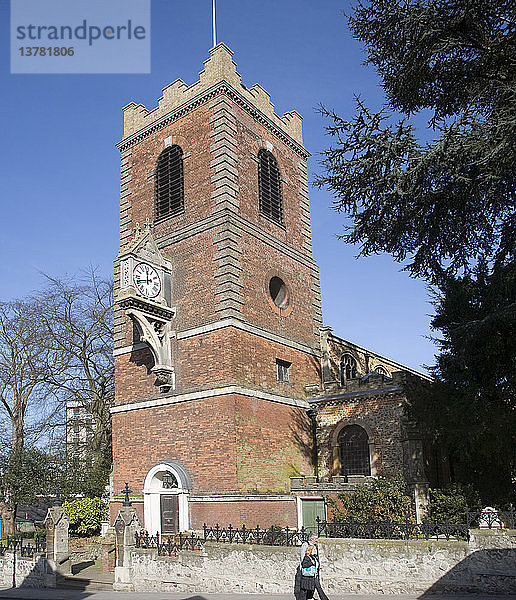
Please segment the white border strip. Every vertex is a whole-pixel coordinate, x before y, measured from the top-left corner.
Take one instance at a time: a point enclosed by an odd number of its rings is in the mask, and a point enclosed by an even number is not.
[[[234,495],[222,495],[220,496],[189,496],[189,502],[228,502],[259,501],[272,501],[295,502],[295,496],[278,496],[256,495],[251,496],[247,495],[236,496]]]
[[[158,398],[151,400],[131,403],[115,406],[110,409],[111,414],[113,414],[174,404],[207,398],[234,394],[247,396],[273,402],[295,406],[305,409],[311,406],[306,400],[280,396],[238,386],[227,386],[225,387],[212,389],[166,397]]]
[[[199,327],[186,330],[177,334],[177,339],[179,340],[210,332],[227,327],[233,327],[242,331],[254,334],[269,340],[307,353],[315,356],[319,355],[317,351],[309,346],[289,339],[283,336],[271,333],[261,328],[249,324],[233,318],[227,318],[216,322]]]
[[[180,340],[212,332],[225,328],[232,327],[238,330],[253,334],[268,340],[297,350],[319,358],[321,353],[316,349],[304,344],[289,339],[280,335],[274,334],[260,328],[238,320],[234,318],[227,318],[215,322],[183,331],[177,333],[177,339]],[[146,343],[139,343],[119,348],[114,351],[114,356],[125,354],[148,347]]]

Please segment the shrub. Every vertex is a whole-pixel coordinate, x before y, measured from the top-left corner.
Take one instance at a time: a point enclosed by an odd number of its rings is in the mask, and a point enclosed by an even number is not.
[[[68,515],[70,522],[70,533],[82,536],[87,536],[94,535],[100,532],[101,522],[108,518],[108,505],[100,498],[83,498],[74,500],[70,502],[64,502],[63,505]]]
[[[448,521],[451,523],[465,523],[465,509],[466,505],[475,510],[480,508],[480,499],[477,492],[472,487],[457,483],[451,485],[446,488],[430,488],[429,493],[429,503],[425,521],[437,523]]]
[[[328,501],[331,507],[334,518],[338,520],[354,519],[361,522],[370,520],[383,521],[388,519],[398,522],[409,520],[413,522],[412,505],[412,499],[406,492],[406,484],[402,477],[397,476],[392,478],[380,478],[369,483],[357,486],[356,491],[339,494],[337,501],[331,499]]]

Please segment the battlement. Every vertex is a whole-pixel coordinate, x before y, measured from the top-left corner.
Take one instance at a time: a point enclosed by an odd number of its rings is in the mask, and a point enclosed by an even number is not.
[[[259,110],[278,127],[300,144],[302,144],[302,118],[296,110],[286,112],[281,118],[274,111],[274,106],[270,100],[270,96],[258,83],[249,88],[243,84],[235,63],[232,59],[233,53],[225,44],[220,43],[210,50],[210,57],[204,63],[204,68],[200,73],[199,81],[189,86],[179,78],[163,89],[163,95],[158,101],[158,106],[152,110],[148,110],[143,104],[138,105],[133,102],[124,107],[124,139],[153,123],[164,116],[218,83],[224,81],[237,91],[241,96]]]

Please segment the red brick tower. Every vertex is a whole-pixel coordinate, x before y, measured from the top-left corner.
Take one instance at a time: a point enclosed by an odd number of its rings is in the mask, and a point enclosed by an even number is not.
[[[318,270],[312,256],[306,169],[307,153],[301,142],[301,118],[295,110],[277,117],[267,94],[258,84],[249,89],[243,85],[228,48],[222,43],[213,48],[197,83],[189,86],[179,79],[165,88],[157,108],[151,111],[132,102],[124,110],[124,137],[118,145],[121,152],[121,249],[116,262],[117,308],[115,325],[116,403],[113,412],[114,491],[118,494],[127,480],[149,531],[168,532],[201,528],[203,523],[260,526],[297,523],[295,499],[289,493],[289,476],[311,472],[311,450],[305,387],[320,384],[319,334],[321,311]]]

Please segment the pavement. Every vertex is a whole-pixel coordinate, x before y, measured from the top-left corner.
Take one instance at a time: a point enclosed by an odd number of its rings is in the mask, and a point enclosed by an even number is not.
[[[281,595],[229,593],[225,594],[207,594],[147,592],[148,593],[136,592],[89,591],[57,589],[56,590],[44,589],[18,588],[14,589],[0,589],[0,599],[39,600],[294,600],[293,594],[285,594]],[[439,595],[431,596],[426,594],[420,595],[388,595],[384,594],[374,595],[351,594],[347,595],[332,596],[329,600],[426,600],[432,598],[436,600],[516,600],[516,595],[507,595],[503,596],[493,595]]]

